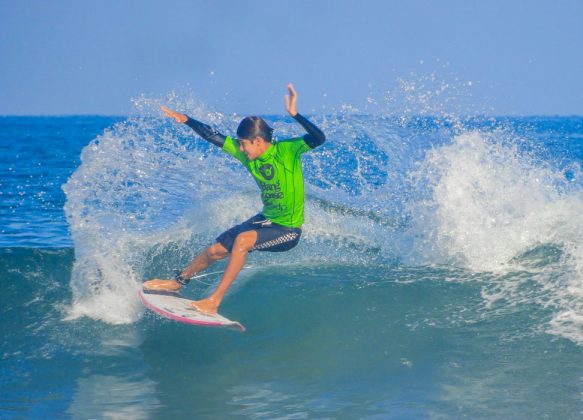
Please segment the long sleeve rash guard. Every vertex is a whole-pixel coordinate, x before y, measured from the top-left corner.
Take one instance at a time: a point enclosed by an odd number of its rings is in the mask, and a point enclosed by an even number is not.
[[[192,128],[196,133],[204,139],[217,146],[222,148],[225,142],[226,136],[218,132],[209,126],[195,119],[189,117],[185,123],[185,124]],[[312,149],[319,146],[325,142],[325,135],[321,130],[305,117],[298,113],[293,118],[306,130],[307,134],[303,136],[305,142]]]

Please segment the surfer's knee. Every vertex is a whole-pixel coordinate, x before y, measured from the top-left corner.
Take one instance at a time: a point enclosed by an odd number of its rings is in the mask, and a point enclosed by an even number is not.
[[[236,238],[233,247],[233,252],[235,251],[244,252],[248,252],[252,250],[257,240],[257,232],[252,230],[253,231],[247,231],[239,234]]]
[[[223,259],[227,257],[229,253],[228,254],[228,250],[220,243],[216,243],[207,248],[206,253],[207,257],[211,260],[215,261]]]

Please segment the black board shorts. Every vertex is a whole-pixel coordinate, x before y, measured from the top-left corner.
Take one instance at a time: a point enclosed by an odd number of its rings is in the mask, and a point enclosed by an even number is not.
[[[253,230],[257,232],[257,241],[251,251],[258,251],[281,252],[287,251],[293,248],[298,244],[301,234],[301,228],[292,228],[279,225],[272,222],[265,218],[261,213],[244,222],[231,228],[217,237],[216,241],[222,245],[231,253],[236,238],[241,233]]]

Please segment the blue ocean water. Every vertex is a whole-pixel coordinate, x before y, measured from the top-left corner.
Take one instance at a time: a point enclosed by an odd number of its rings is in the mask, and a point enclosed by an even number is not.
[[[304,157],[307,199],[303,242],[287,254],[253,253],[222,308],[224,315],[246,324],[246,334],[177,324],[143,311],[136,294],[142,279],[170,275],[226,228],[256,213],[260,206],[257,188],[237,163],[194,136],[191,130],[159,117],[156,100],[143,99],[132,117],[0,117],[0,278],[2,282],[0,418],[227,418],[581,418],[583,407],[583,117],[465,117],[431,113],[361,113],[346,109],[311,117],[327,133],[328,143]],[[226,132],[234,132],[241,116],[222,114],[200,104],[173,99],[170,104]],[[280,139],[300,134],[302,130],[287,117],[266,116]],[[186,294],[201,297],[220,279],[221,263],[200,283],[190,284]]]

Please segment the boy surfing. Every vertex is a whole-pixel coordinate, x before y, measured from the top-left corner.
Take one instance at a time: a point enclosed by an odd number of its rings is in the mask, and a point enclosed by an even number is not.
[[[302,137],[273,142],[272,137],[273,129],[260,117],[252,116],[244,118],[240,123],[237,130],[237,138],[226,136],[214,130],[209,126],[185,115],[162,106],[165,116],[190,127],[200,136],[235,158],[248,170],[260,188],[263,209],[260,213],[219,235],[214,243],[199,254],[173,280],[153,279],[144,283],[143,289],[161,291],[177,291],[189,283],[191,278],[217,261],[229,257],[228,263],[218,287],[209,297],[192,303],[193,307],[203,313],[216,314],[223,298],[245,264],[247,254],[253,251],[281,252],[290,250],[297,245],[300,240],[304,218],[304,185],[301,160],[301,155],[325,143],[325,134],[306,118],[297,112],[297,94],[293,85],[289,83],[285,103],[287,113],[301,125],[307,133]]]

